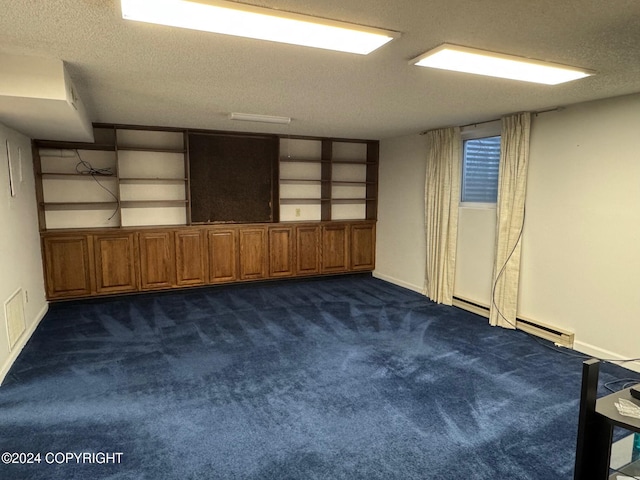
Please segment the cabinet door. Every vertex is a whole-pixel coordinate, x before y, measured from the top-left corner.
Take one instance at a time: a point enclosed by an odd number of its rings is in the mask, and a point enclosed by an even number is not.
[[[239,231],[240,257],[240,279],[245,280],[266,278],[266,273],[267,253],[266,228],[241,228]]]
[[[269,277],[285,277],[294,275],[294,227],[273,227],[269,229]]]
[[[209,283],[222,283],[236,281],[238,278],[237,272],[238,258],[238,233],[237,229],[214,229],[208,231],[209,267]]]
[[[303,275],[320,274],[320,228],[317,224],[316,226],[300,226],[296,227],[296,274]]]
[[[113,293],[128,292],[137,290],[134,233],[115,235],[94,235],[95,268],[96,272],[96,292],[101,293]]]
[[[177,285],[181,286],[205,284],[205,279],[206,251],[204,246],[203,231],[194,229],[195,230],[181,230],[175,232],[176,266]]]
[[[174,255],[173,237],[171,231],[163,231],[161,232],[141,232],[138,237],[140,256],[140,266],[141,288],[143,290],[172,287],[175,283],[175,279],[174,266],[175,266]]]
[[[51,299],[56,298],[85,296],[91,294],[91,272],[88,237],[84,235],[76,236],[44,237],[43,242],[47,297]]]
[[[349,250],[348,245],[349,241],[348,228],[348,224],[339,224],[335,225],[324,225],[322,228],[322,273],[340,272],[344,272],[348,270],[349,263],[348,254]]]
[[[375,266],[375,224],[354,224],[350,226],[351,234],[350,266],[352,271],[364,271],[373,270]]]

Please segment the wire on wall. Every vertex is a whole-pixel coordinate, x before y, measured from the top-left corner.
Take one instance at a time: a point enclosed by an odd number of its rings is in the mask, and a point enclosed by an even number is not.
[[[97,178],[101,176],[106,177],[113,177],[115,174],[111,168],[95,168],[87,161],[82,158],[78,150],[75,148],[75,154],[79,160],[75,168],[76,172],[83,175],[91,175],[92,179],[103,189],[109,193],[114,199],[116,203],[116,207],[111,215],[107,220],[110,220],[115,217],[120,208],[120,200],[117,195],[101,183]]]

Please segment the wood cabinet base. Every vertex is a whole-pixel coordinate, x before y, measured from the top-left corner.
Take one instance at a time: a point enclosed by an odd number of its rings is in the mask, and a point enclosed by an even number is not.
[[[370,271],[375,268],[375,221],[337,221],[324,222],[212,225],[157,228],[103,229],[42,232],[42,243],[47,299],[57,300],[225,283],[355,272]]]

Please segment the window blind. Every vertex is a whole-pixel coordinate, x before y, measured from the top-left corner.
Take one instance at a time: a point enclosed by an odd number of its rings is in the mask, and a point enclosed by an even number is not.
[[[463,168],[461,198],[461,202],[486,203],[496,203],[497,197],[500,151],[500,136],[464,140],[463,156]]]

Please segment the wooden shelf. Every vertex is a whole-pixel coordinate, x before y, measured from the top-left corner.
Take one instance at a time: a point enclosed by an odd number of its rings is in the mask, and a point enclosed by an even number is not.
[[[336,160],[304,159],[282,158],[280,160],[281,163],[315,163],[338,164],[361,165],[375,165],[376,162],[361,161],[353,160]]]
[[[58,150],[91,150],[112,151],[116,150],[115,144],[99,144],[93,143],[71,142],[44,141],[40,140],[38,143],[38,148]]]
[[[321,140],[321,145],[300,143],[292,146],[291,156],[282,155],[289,146],[283,138],[280,159],[281,173],[285,178],[280,179],[281,195],[280,202],[282,206],[280,220],[297,221],[299,216],[327,220],[343,219],[362,220],[371,220],[376,218],[377,202],[376,196],[378,173],[377,169],[379,152],[378,141],[363,141],[333,138]],[[304,209],[292,208],[292,204],[303,206],[310,203],[310,208]],[[305,198],[314,193],[319,197],[312,200]]]
[[[186,150],[182,149],[155,148],[151,147],[134,147],[118,146],[117,149],[119,151],[128,151],[147,152],[170,153],[182,154],[186,153]]]
[[[347,186],[364,186],[368,185],[375,184],[375,182],[359,181],[339,181],[335,180],[330,182],[334,185]]]
[[[91,228],[102,228],[107,226],[102,213],[111,209],[119,216],[109,218],[111,228],[135,225],[145,225],[148,221],[158,225],[167,224],[186,223],[188,218],[189,195],[185,187],[188,183],[185,154],[184,135],[144,128],[131,132],[113,127],[113,143],[85,144],[74,142],[37,142],[37,147],[58,150],[76,148],[81,150],[81,158],[67,158],[63,163],[54,158],[47,158],[45,166],[41,161],[36,164],[42,189],[38,197],[42,213],[39,218],[42,229],[61,229],[70,225]],[[108,175],[74,170],[78,167],[77,161],[85,158],[96,170],[109,168]],[[95,180],[103,188],[111,192],[114,198],[108,198],[87,185]],[[51,199],[61,199],[70,201],[44,202],[45,189]],[[66,183],[77,179],[81,181],[72,184]],[[86,201],[101,198],[105,201]],[[49,157],[58,152],[52,151]],[[184,210],[184,214],[177,213]]]
[[[317,164],[326,163],[330,163],[330,161],[328,160],[314,159],[297,159],[285,157],[286,158],[280,158],[280,162],[283,163],[312,163]]]
[[[375,162],[362,161],[352,160],[332,160],[332,164],[356,165],[364,165],[362,166],[369,165],[374,165],[377,163]]]
[[[95,202],[52,202],[40,203],[40,206],[46,209],[50,207],[78,206],[111,206],[119,204],[115,201]]]
[[[110,178],[116,180],[118,179],[115,174],[109,175],[101,174],[79,173],[61,173],[47,172],[38,174],[39,177],[44,178],[65,177],[88,178],[98,177],[108,179]]]
[[[320,184],[328,182],[328,180],[312,179],[280,179],[280,183],[283,184],[303,184],[320,185]]]
[[[376,200],[372,198],[365,198],[359,197],[361,198],[333,198],[331,199],[332,203],[336,204],[337,203],[363,203],[368,202]]]
[[[120,203],[121,207],[125,208],[130,207],[138,207],[142,208],[147,207],[170,206],[174,206],[185,205],[187,202],[186,198],[185,200],[121,200]]]
[[[187,178],[166,178],[136,177],[121,177],[119,179],[121,183],[133,183],[144,182],[179,183],[187,182]]]
[[[328,198],[310,198],[281,198],[280,201],[281,204],[318,204],[324,202],[328,202],[331,200]]]

